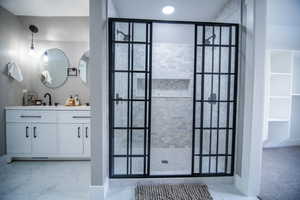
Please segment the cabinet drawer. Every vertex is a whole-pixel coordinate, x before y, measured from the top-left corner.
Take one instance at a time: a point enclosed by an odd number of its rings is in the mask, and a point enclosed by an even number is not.
[[[58,123],[89,123],[90,121],[91,116],[91,112],[89,111],[58,111],[57,113],[58,119]]]
[[[52,123],[56,123],[56,112],[54,111],[49,111],[33,110],[35,111],[29,110],[7,110],[6,113],[6,121],[9,122],[41,122]]]

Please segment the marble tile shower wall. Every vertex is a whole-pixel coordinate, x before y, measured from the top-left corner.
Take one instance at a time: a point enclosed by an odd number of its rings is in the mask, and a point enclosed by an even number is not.
[[[185,44],[165,43],[153,44],[153,66],[152,70],[153,76],[152,83],[153,87],[152,114],[152,127],[151,132],[152,138],[152,147],[159,148],[191,148],[192,144],[192,125],[193,101],[192,97],[193,85],[194,57],[194,49],[193,45]],[[161,84],[157,84],[161,80],[165,81]]]
[[[192,114],[193,104],[192,100],[193,82],[193,74],[194,62],[193,64],[194,48],[192,45],[182,44],[157,43],[153,44],[152,77],[152,122],[151,127],[152,143],[152,147],[163,148],[191,148],[192,142]],[[127,56],[127,46],[123,45],[119,45],[116,49],[116,66],[120,66],[123,70],[128,66]],[[144,103],[136,103],[133,107],[133,126],[140,126],[144,124]],[[144,76],[134,76],[133,82],[134,98],[143,98],[144,90]],[[115,123],[121,125],[126,125],[127,121],[127,107],[126,103],[121,103],[116,106],[118,110]],[[123,98],[127,96],[127,75],[123,76],[119,75],[116,84],[116,92]],[[134,66],[144,66],[145,60],[145,53],[144,48],[134,48]],[[136,148],[142,148],[143,144],[143,134],[137,134],[136,138],[133,145]],[[126,136],[122,140],[118,139],[118,144],[119,148],[126,148]]]

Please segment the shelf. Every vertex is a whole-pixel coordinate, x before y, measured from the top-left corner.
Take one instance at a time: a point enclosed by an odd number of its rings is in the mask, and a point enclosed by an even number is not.
[[[273,75],[278,76],[292,76],[292,74],[290,73],[279,73],[271,72],[272,77]]]
[[[290,120],[288,119],[283,119],[285,118],[281,119],[279,118],[275,119],[277,118],[271,118],[273,119],[268,119],[269,122],[287,122]]]
[[[293,96],[300,96],[300,94],[295,93],[293,94],[291,95]]]
[[[270,98],[275,99],[290,99],[290,96],[270,96]],[[300,95],[300,94],[299,93],[299,95]]]
[[[270,57],[271,59],[271,63],[270,61],[271,67],[271,72],[274,72],[285,75],[288,74],[292,75],[291,74],[292,70],[292,52],[282,51],[271,51]]]

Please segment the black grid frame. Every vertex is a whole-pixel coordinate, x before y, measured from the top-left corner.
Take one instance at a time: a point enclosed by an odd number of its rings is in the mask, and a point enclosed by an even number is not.
[[[110,118],[110,177],[146,177],[150,172],[150,147],[151,111],[151,80],[151,71],[152,34],[152,23],[134,22],[132,21],[120,22],[109,20],[109,62],[110,68],[109,79],[110,85],[109,94]],[[120,68],[116,62],[116,51],[117,45],[125,46],[127,53],[127,67]],[[115,140],[117,132],[123,132],[123,139],[126,138],[126,151],[123,153],[115,153]],[[115,109],[120,105],[127,110],[126,123],[121,126],[115,123],[116,115]],[[133,148],[134,144],[133,140],[134,136],[137,132],[142,133],[143,143],[143,153],[137,153],[133,152]],[[145,62],[139,67],[134,61],[135,54],[135,50],[133,50],[139,46],[144,48],[145,56]],[[120,95],[116,90],[116,76],[122,76],[126,77],[126,81],[125,86],[126,94]],[[134,114],[134,110],[137,104],[142,105],[142,109],[144,113],[142,123],[135,124]],[[138,83],[133,76],[143,76],[144,93],[143,96],[138,96],[134,90]],[[135,38],[135,25],[145,25],[145,41],[140,41]],[[122,40],[117,36],[118,32],[116,27],[118,23],[126,26],[127,31],[126,34],[122,32],[121,36],[127,35],[127,37]],[[117,172],[115,164],[116,160],[123,160],[123,163],[126,162],[125,170],[122,174]],[[143,159],[143,168],[136,171],[134,169],[134,162],[139,159]],[[144,69],[138,69],[142,67]]]
[[[219,25],[209,24],[199,25],[195,24],[194,75],[193,116],[193,137],[192,160],[192,176],[232,176],[234,172],[236,123],[237,91],[238,59],[239,29],[238,25]],[[225,89],[226,92],[222,99],[221,91]],[[226,121],[221,127],[221,117]],[[225,148],[223,152],[220,152],[220,145]],[[225,135],[222,141],[220,138],[221,134]],[[221,112],[221,105],[223,105],[223,112]],[[215,39],[207,40],[212,37]],[[207,93],[211,95],[208,98]],[[224,61],[224,57],[228,58]],[[211,98],[213,94],[215,98]]]
[[[142,19],[110,18],[109,21],[109,99],[110,153],[109,157],[110,165],[110,178],[149,178],[172,177],[200,177],[223,176],[232,176],[234,172],[236,123],[237,91],[238,58],[239,28],[239,24],[200,22],[182,21],[150,20]],[[195,26],[194,65],[194,83],[193,106],[193,130],[191,164],[191,174],[177,175],[150,175],[151,139],[151,91],[152,69],[152,23],[165,23],[190,24]],[[126,69],[119,69],[116,65],[116,45],[119,44],[127,45],[128,57],[128,65]],[[145,45],[145,70],[140,70],[134,68],[134,45]],[[135,98],[133,95],[133,75],[142,74],[145,79],[145,94],[143,98]],[[126,98],[116,96],[115,86],[116,74],[127,74],[127,93]],[[116,103],[125,103],[127,107],[127,124],[124,126],[118,126],[114,123],[116,115],[115,111]],[[134,126],[132,109],[135,102],[144,103],[144,124],[138,127]],[[122,130],[126,135],[126,152],[122,154],[115,153],[115,146],[116,132]],[[137,154],[132,152],[133,139],[133,132],[138,130],[143,132],[143,153]],[[212,77],[217,77],[217,84],[211,79],[210,89],[212,94],[215,87],[218,87],[217,99],[209,99],[204,96],[206,84],[205,78],[209,76]],[[116,36],[116,23],[127,24],[128,29],[127,33],[129,37],[128,40],[118,40]],[[135,41],[134,36],[134,28],[136,24],[145,24],[146,29],[145,34],[146,41]],[[221,77],[228,77],[227,88],[227,99],[220,98]],[[226,134],[226,152],[218,152],[220,131]],[[143,159],[143,168],[140,173],[133,172],[133,160],[137,158]],[[226,105],[226,125],[220,127],[220,104]],[[121,159],[126,160],[126,165],[123,173],[116,173],[116,159]],[[224,71],[220,70],[225,65],[221,60],[222,49],[228,49],[228,60],[226,61],[229,71]],[[209,133],[209,152],[203,152],[203,139],[204,133]],[[209,126],[204,126],[204,108],[211,108]],[[205,54],[205,49],[209,49],[213,52],[218,51],[219,62],[214,64],[214,52],[211,57]],[[217,126],[212,125],[212,110],[217,107],[218,112]],[[219,70],[207,71],[205,60],[210,58],[212,62],[212,68],[219,68]],[[222,43],[222,28],[228,30],[228,43]],[[217,150],[212,153],[212,133],[216,133]],[[215,34],[217,39],[212,39],[210,43],[206,42],[207,38],[206,31],[209,27],[211,36]],[[226,163],[223,171],[218,170],[218,163],[220,158],[225,158],[224,162]],[[209,163],[208,172],[203,171],[203,160],[208,159]],[[212,160],[214,160],[216,169],[212,171]],[[199,96],[197,92],[200,87],[201,95]],[[202,54],[200,62],[198,52]],[[200,115],[200,124],[197,119]],[[203,31],[199,34],[201,27]],[[219,39],[219,43],[214,41]],[[201,108],[199,113],[199,104]]]

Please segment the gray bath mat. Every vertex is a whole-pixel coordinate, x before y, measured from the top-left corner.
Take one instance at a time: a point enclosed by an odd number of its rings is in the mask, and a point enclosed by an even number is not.
[[[175,185],[141,185],[137,186],[135,190],[135,194],[136,200],[213,200],[208,190],[208,189],[207,185],[195,184],[177,184]]]

